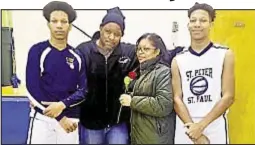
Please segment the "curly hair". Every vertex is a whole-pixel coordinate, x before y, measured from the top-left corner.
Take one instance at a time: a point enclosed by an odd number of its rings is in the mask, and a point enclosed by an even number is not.
[[[191,7],[188,11],[188,17],[190,18],[192,12],[194,12],[196,10],[201,9],[207,11],[210,17],[212,22],[213,22],[216,17],[216,13],[212,6],[209,5],[204,3],[200,4],[201,3],[196,2],[194,6]]]
[[[43,8],[43,15],[48,22],[50,21],[50,15],[52,12],[57,10],[64,11],[68,16],[69,23],[71,23],[75,20],[77,16],[76,12],[72,7],[72,6],[65,2],[57,1],[53,1],[49,3]]]

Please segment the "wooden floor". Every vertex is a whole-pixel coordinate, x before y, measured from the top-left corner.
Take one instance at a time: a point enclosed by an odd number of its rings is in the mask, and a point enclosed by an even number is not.
[[[2,87],[2,96],[5,97],[25,97],[27,96],[26,91],[26,87],[24,86],[19,86],[19,88],[12,88],[12,86],[4,86],[6,87]]]

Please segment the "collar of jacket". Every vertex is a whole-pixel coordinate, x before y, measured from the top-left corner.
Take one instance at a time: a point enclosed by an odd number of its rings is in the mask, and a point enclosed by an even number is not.
[[[121,47],[120,49],[121,44],[120,43],[114,48],[112,49],[114,49],[112,53],[110,54],[113,55],[121,55],[122,54],[121,51]],[[100,53],[101,54],[98,49],[98,47],[96,43],[97,39],[96,40],[92,40],[93,47],[92,51],[93,49],[93,52]]]
[[[156,64],[160,61],[160,57],[158,55],[157,57],[146,61],[140,64],[140,71],[142,75],[144,71],[145,73],[146,70],[150,70],[154,68]]]

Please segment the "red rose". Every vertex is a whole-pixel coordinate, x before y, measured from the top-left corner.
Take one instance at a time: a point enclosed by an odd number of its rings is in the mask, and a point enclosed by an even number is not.
[[[128,75],[131,79],[135,79],[137,76],[136,72],[132,71],[131,72],[130,71]]]

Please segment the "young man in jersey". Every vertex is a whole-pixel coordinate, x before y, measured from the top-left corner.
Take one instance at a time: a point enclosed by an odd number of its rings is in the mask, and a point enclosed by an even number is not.
[[[172,66],[172,80],[175,106],[175,110],[178,115],[176,125],[175,143],[178,144],[205,143],[204,141],[214,144],[224,144],[228,143],[227,120],[226,116],[228,109],[234,102],[235,81],[234,70],[234,56],[232,51],[225,47],[212,43],[209,37],[209,33],[215,18],[215,11],[209,4],[200,4],[196,3],[188,12],[189,22],[188,27],[191,37],[191,47],[186,48],[173,59]]]
[[[74,50],[68,43],[67,45],[68,34],[71,29],[71,24],[76,18],[76,13],[70,5],[64,2],[55,1],[47,4],[43,10],[43,15],[48,22],[48,26],[51,32],[50,39],[33,45],[29,51],[26,69],[26,85],[30,96],[37,101],[31,103],[36,106],[31,108],[31,112],[30,116],[31,118],[27,144],[79,144],[79,138],[77,125],[79,116],[79,109],[77,105],[83,101],[84,101],[86,93],[86,77],[85,70],[82,58]],[[46,108],[45,110],[41,109],[40,105]],[[39,103],[39,105],[35,104]]]
[[[86,60],[86,67],[88,79],[88,92],[86,101],[82,103],[80,120],[83,127],[81,136],[83,143],[90,144],[127,144],[129,135],[127,123],[129,122],[130,110],[128,107],[121,107],[119,100],[120,95],[125,91],[124,82],[124,77],[138,65],[135,50],[135,45],[122,42],[120,42],[123,35],[124,35],[125,23],[125,18],[121,11],[117,6],[116,8],[109,9],[104,17],[100,26],[100,33],[96,32],[92,40],[81,44],[76,48],[79,50]]]

